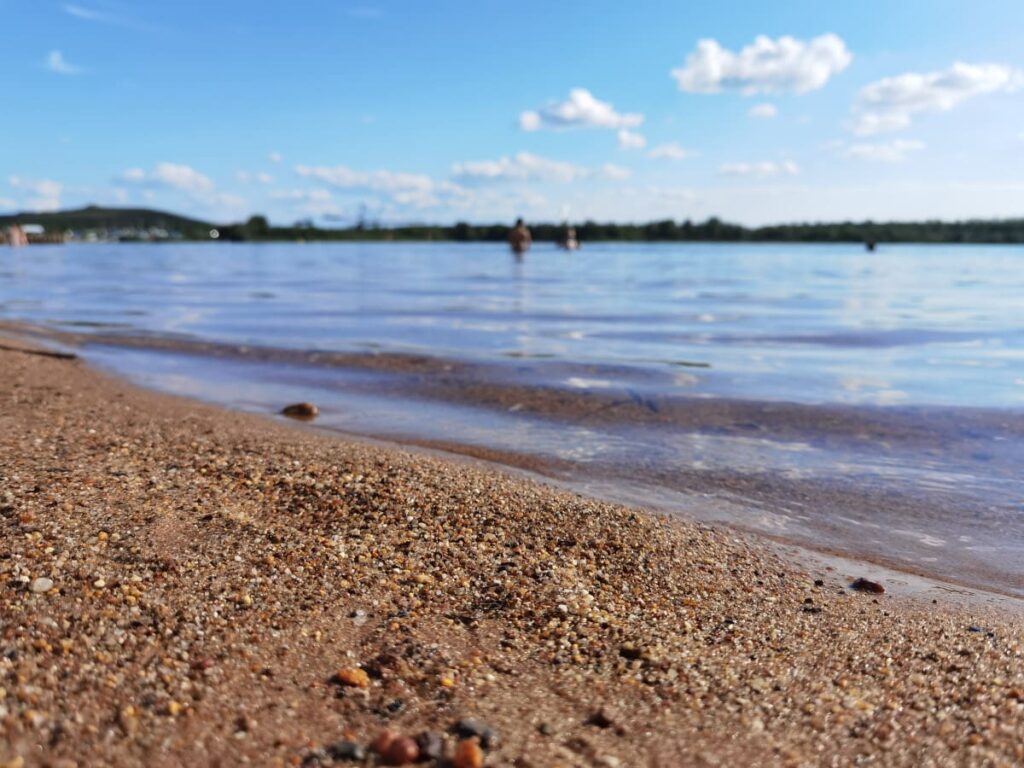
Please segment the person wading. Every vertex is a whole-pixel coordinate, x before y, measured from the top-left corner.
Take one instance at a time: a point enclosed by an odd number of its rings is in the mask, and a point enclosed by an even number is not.
[[[523,219],[519,218],[516,222],[515,226],[510,232],[508,236],[508,241],[513,252],[518,257],[522,257],[532,244],[532,238],[529,230],[525,225]]]

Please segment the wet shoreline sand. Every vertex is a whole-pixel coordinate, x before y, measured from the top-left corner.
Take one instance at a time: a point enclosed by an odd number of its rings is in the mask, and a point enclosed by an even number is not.
[[[4,598],[0,612],[0,759],[15,765],[252,765],[331,764],[326,747],[348,738],[366,744],[382,729],[444,732],[460,717],[474,717],[495,728],[501,739],[487,753],[488,766],[678,766],[708,764],[820,765],[872,759],[885,765],[1006,765],[1024,761],[1024,623],[1014,605],[857,593],[838,571],[799,565],[752,536],[601,503],[471,463],[339,440],[254,417],[141,390],[71,361],[0,350],[0,575]],[[330,679],[341,668],[366,670],[368,687],[341,687]]]
[[[780,540],[978,589],[1024,597],[1022,500],[1018,468],[1024,459],[1024,413],[1011,409],[924,406],[900,407],[703,397],[665,388],[664,371],[641,371],[617,365],[562,361],[503,363],[390,352],[303,350],[220,343],[181,336],[73,332],[1,322],[1,329],[81,352],[91,362],[148,387],[257,413],[274,413],[284,400],[313,398],[322,409],[316,426],[343,436],[382,437],[404,445],[435,448],[526,470],[563,487],[615,502],[650,507],[713,523],[722,522]],[[605,379],[608,386],[589,388],[581,384]]]

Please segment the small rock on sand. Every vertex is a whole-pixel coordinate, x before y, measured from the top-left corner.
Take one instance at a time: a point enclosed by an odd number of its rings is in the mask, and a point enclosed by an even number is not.
[[[47,592],[54,587],[54,583],[51,579],[44,577],[39,577],[32,581],[30,587],[31,592],[38,594],[41,594]]]
[[[288,405],[281,410],[281,414],[288,417],[301,420],[312,420],[318,416],[319,410],[317,406],[308,402],[301,402]]]
[[[880,583],[866,579],[862,577],[855,580],[850,586],[853,590],[875,594],[881,594],[885,592],[885,588]]]

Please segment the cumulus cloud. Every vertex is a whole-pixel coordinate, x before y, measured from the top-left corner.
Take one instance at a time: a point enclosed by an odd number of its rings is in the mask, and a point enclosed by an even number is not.
[[[905,160],[909,152],[923,150],[926,144],[915,140],[903,140],[897,139],[890,142],[853,144],[845,148],[843,154],[848,157],[888,163],[897,163]]]
[[[494,160],[460,162],[453,165],[451,174],[457,179],[471,181],[517,181],[538,180],[570,182],[588,175],[588,169],[567,162],[548,159],[526,152],[521,152],[511,157],[507,156]]]
[[[777,107],[771,103],[761,103],[749,108],[747,115],[753,118],[768,119],[776,117],[778,113]]]
[[[825,34],[805,42],[786,35],[775,40],[763,35],[737,53],[723,48],[715,39],[701,39],[695,50],[688,55],[685,66],[671,70],[671,75],[676,79],[680,90],[693,93],[715,93],[725,90],[737,90],[744,94],[792,92],[803,93],[823,87],[831,77],[845,69],[853,59],[842,38],[832,34]]]
[[[1024,72],[1003,65],[991,64],[974,65],[956,61],[951,67],[943,71],[927,73],[908,73],[879,80],[866,86],[860,91],[854,107],[855,119],[852,128],[858,135],[870,135],[907,128],[916,114],[949,111],[965,101],[979,95],[1016,90],[1024,83]]]
[[[268,154],[269,160],[274,163],[279,163],[283,161],[283,155],[279,152],[273,151]]]
[[[763,178],[781,176],[794,176],[799,174],[799,167],[794,161],[786,160],[779,162],[772,161],[752,162],[735,162],[722,164],[719,169],[721,175]]]
[[[58,210],[61,206],[61,197],[63,190],[63,183],[48,179],[34,179],[16,176],[11,176],[8,180],[11,187],[15,189],[23,190],[31,195],[26,202],[26,207],[31,210],[40,212]]]
[[[160,162],[151,171],[147,172],[140,168],[131,168],[121,174],[119,181],[130,184],[167,188],[190,193],[208,193],[213,191],[215,185],[208,177],[189,166],[185,165],[166,162]]]
[[[576,88],[570,91],[569,96],[565,101],[551,104],[539,110],[526,111],[520,114],[519,125],[524,131],[535,131],[543,128],[562,129],[587,127],[594,128],[619,129],[636,128],[644,122],[644,115],[637,113],[618,113],[611,104],[596,99],[588,89]]]
[[[57,50],[51,50],[48,55],[45,62],[45,67],[51,72],[63,75],[76,75],[82,72],[80,67],[70,64],[64,57],[61,51]]]
[[[619,146],[624,149],[643,149],[646,145],[646,138],[642,135],[624,128],[618,131],[617,138]]]
[[[691,151],[687,150],[675,142],[670,142],[653,147],[647,154],[650,158],[657,159],[682,160],[694,155]]]

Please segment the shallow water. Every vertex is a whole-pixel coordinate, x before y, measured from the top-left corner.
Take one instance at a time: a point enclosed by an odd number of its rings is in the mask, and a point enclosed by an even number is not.
[[[263,413],[295,400],[315,400],[323,410],[318,426],[464,452],[530,469],[592,493],[741,525],[783,538],[973,584],[1024,595],[1024,484],[1016,473],[1024,452],[1024,249],[1015,247],[884,246],[872,254],[853,246],[781,245],[593,245],[573,254],[539,246],[520,263],[498,246],[441,244],[250,245],[70,245],[0,251],[0,317],[54,328],[94,361],[150,386]]]

